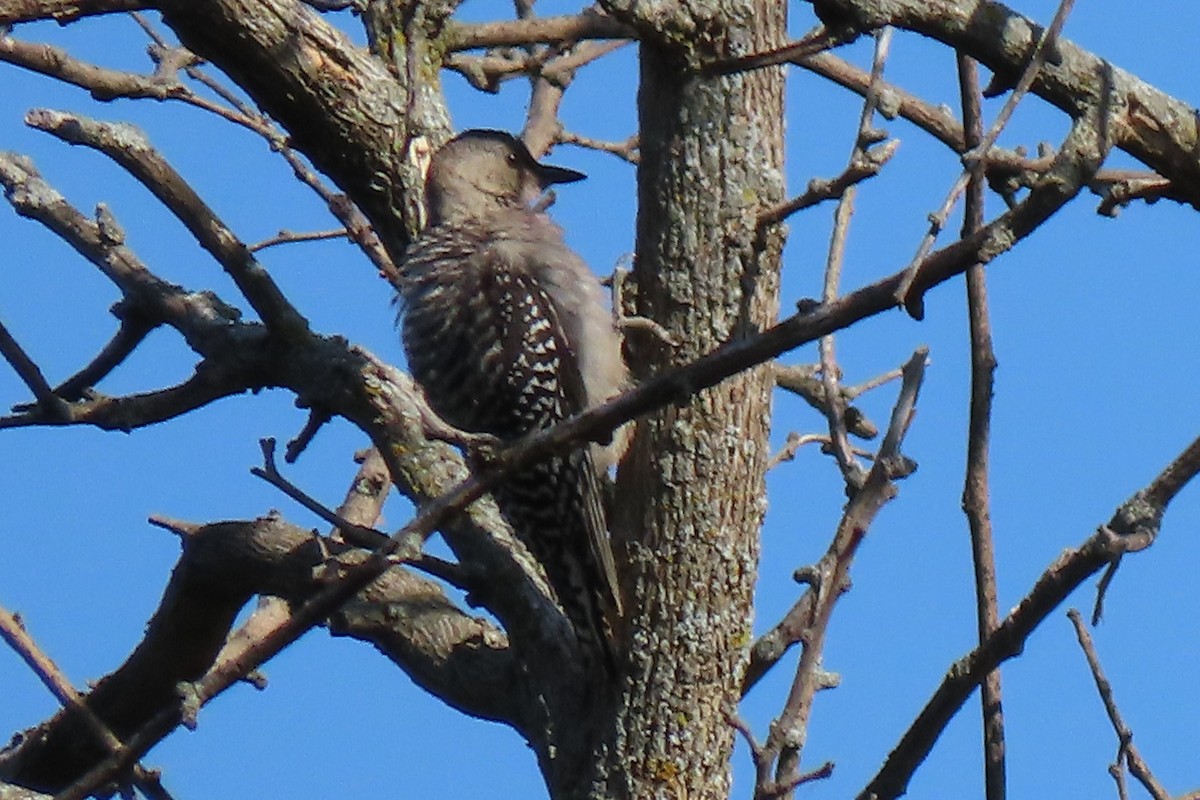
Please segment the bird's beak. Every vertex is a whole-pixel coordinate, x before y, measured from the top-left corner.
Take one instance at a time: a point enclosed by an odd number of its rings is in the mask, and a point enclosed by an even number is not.
[[[538,162],[536,166],[536,173],[540,186],[544,189],[551,185],[577,182],[587,177],[584,173],[571,169]]]

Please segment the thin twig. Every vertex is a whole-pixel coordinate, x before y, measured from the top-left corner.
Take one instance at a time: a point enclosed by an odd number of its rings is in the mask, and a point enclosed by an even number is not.
[[[850,163],[842,173],[830,179],[814,179],[809,182],[804,193],[798,196],[766,210],[758,218],[757,225],[759,229],[782,221],[793,214],[828,200],[841,198],[849,188],[878,174],[899,148],[899,140],[891,140],[879,146],[870,146],[852,155]]]
[[[308,510],[345,534],[349,531],[360,541],[370,541],[376,547],[388,540],[387,535],[363,525],[359,525],[346,519],[317,501],[283,476],[278,470],[275,458],[276,444],[274,438],[266,437],[259,442],[263,457],[263,466],[251,468],[250,473],[274,486]]]
[[[971,348],[971,381],[966,470],[962,500],[970,531],[976,600],[978,641],[982,642],[994,632],[999,623],[997,584],[990,509],[989,468],[990,429],[994,375],[996,361],[993,349],[985,273],[982,265],[973,265],[965,273]],[[1003,800],[1006,796],[1006,767],[1001,675],[998,670],[988,675],[981,688],[985,793],[987,800]],[[981,95],[976,64],[971,58],[959,52],[957,61],[964,130],[968,147],[974,147],[982,135]],[[969,164],[962,236],[970,236],[984,224],[985,175],[981,164]]]
[[[283,244],[326,240],[331,239],[348,238],[350,234],[345,228],[338,228],[330,230],[305,232],[295,232],[284,229],[279,231],[273,236],[256,243],[247,246],[251,252],[257,252],[265,249]]]
[[[1155,777],[1145,762],[1133,741],[1133,732],[1125,723],[1116,704],[1112,686],[1104,675],[1094,643],[1078,609],[1070,608],[1067,613],[1075,629],[1078,640],[1086,658],[1099,694],[1118,739],[1118,752],[1110,771],[1118,781],[1118,786],[1123,790],[1123,767],[1127,766],[1129,770],[1155,800],[1170,800],[1170,794]]]
[[[65,401],[54,393],[41,370],[12,336],[4,325],[0,321],[0,352],[33,394],[42,413],[49,418],[61,418],[66,416],[67,409]]]
[[[786,437],[785,445],[768,462],[766,469],[769,470],[783,463],[794,460],[799,449],[805,445],[812,443],[819,443],[830,447],[831,441],[829,435],[812,433],[802,434],[791,432]],[[874,452],[861,447],[852,447],[854,454],[870,460],[874,458]]]
[[[296,437],[288,442],[285,449],[285,462],[290,464],[295,463],[311,442],[319,430],[332,419],[332,414],[323,408],[312,408],[305,424]]]
[[[921,317],[920,308],[910,295],[910,290],[916,281],[923,262],[935,241],[958,198],[965,189],[973,164],[985,159],[1014,112],[1017,105],[1030,89],[1050,53],[1054,51],[1060,32],[1075,0],[1060,0],[1060,4],[1050,26],[1046,29],[1031,56],[1030,61],[1017,84],[989,129],[978,144],[963,154],[964,169],[955,182],[939,210],[930,216],[931,226],[912,261],[907,274],[897,291],[896,301],[905,306],[916,319]]]
[[[852,496],[858,489],[864,479],[864,470],[856,460],[849,442],[845,416],[846,406],[839,388],[840,370],[837,364],[833,336],[825,336],[819,343],[822,382],[825,394],[826,410],[832,449],[846,484],[848,494]],[[822,303],[830,303],[838,296],[842,263],[844,258],[845,244],[856,195],[856,188],[852,183],[843,192],[838,202],[826,266],[822,295]],[[850,159],[851,164],[863,160],[868,147],[879,139],[872,123],[879,99],[877,91],[868,91],[864,101],[856,137]],[[873,85],[881,79],[891,43],[892,29],[888,26],[877,33],[871,73]]]
[[[106,724],[94,713],[64,674],[47,654],[42,650],[28,633],[23,623],[18,616],[0,606],[0,635],[22,659],[63,706],[78,714],[93,734],[111,754],[121,754],[125,746]],[[151,800],[171,800],[171,796],[161,784],[161,772],[135,764],[132,770],[132,782]]]
[[[842,393],[848,400],[852,400],[870,391],[902,377],[902,368],[898,368],[886,371],[860,384],[852,386],[842,386]],[[926,366],[930,366],[927,362]]]
[[[823,415],[828,415],[825,388],[820,376],[820,365],[786,365],[776,362],[773,367],[776,385],[800,397],[813,408]],[[839,385],[845,408],[842,415],[849,434],[867,440],[875,439],[879,432],[877,426],[859,407],[850,404],[857,394],[844,386]],[[856,448],[855,453],[862,454]],[[880,381],[878,386],[887,381]]]
[[[849,568],[870,525],[879,511],[895,494],[893,466],[901,461],[900,446],[912,420],[923,376],[927,350],[920,347],[903,367],[904,377],[888,428],[871,469],[867,474],[859,491],[853,495],[824,556],[810,572],[810,589],[787,616],[778,633],[775,659],[795,641],[803,640],[804,647],[784,708],[772,726],[762,749],[763,764],[758,765],[755,793],[756,800],[790,796],[801,776],[800,758],[815,693],[829,684],[827,673],[821,668],[823,646],[834,607],[841,595],[849,586]],[[774,776],[769,770],[774,763]]]
[[[964,162],[982,159],[991,149],[1008,123],[1017,106],[1031,88],[1038,74],[1050,55],[1056,51],[1058,39],[1067,18],[1074,4],[1074,0],[1061,0],[1053,18],[1037,44],[1023,73],[989,129],[977,145],[964,154]]]
[[[614,155],[632,164],[640,163],[639,144],[639,138],[637,134],[632,135],[624,141],[609,141],[596,139],[561,129],[557,137],[557,142],[561,144],[570,144],[580,147]]]
[[[86,391],[97,384],[130,356],[158,324],[146,319],[135,305],[122,302],[113,310],[122,321],[113,337],[89,363],[54,389],[56,395],[68,401],[80,400]]]
[[[1029,636],[1069,594],[1096,572],[1124,554],[1144,549],[1154,542],[1165,509],[1181,488],[1200,472],[1200,438],[1196,439],[1145,488],[1119,506],[1110,520],[1077,548],[1062,553],[1041,575],[1030,590],[987,639],[949,667],[941,683],[898,742],[876,775],[858,795],[859,800],[891,800],[904,794],[914,771],[926,758],[938,738],[979,684],[1002,662],[1019,654]]]

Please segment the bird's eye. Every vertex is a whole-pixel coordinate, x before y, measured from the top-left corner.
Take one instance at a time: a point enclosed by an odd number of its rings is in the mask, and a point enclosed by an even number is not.
[[[518,162],[518,155],[514,152],[509,152],[506,156],[506,160],[508,164],[512,165],[516,165]]]

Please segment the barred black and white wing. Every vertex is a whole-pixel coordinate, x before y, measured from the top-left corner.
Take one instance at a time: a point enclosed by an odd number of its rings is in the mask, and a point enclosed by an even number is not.
[[[530,263],[530,258],[555,252],[553,248],[528,249],[481,235],[465,239],[461,228],[452,237],[438,236],[436,231],[417,243],[405,262],[406,284],[402,287],[404,343],[411,371],[436,412],[457,428],[512,440],[554,424],[587,407],[587,398],[574,345],[561,322],[562,311],[536,276],[545,272],[545,263]],[[589,447],[567,454],[546,459],[512,475],[494,492],[500,509],[542,567],[585,652],[610,669],[616,664],[611,629],[621,611],[599,480]]]

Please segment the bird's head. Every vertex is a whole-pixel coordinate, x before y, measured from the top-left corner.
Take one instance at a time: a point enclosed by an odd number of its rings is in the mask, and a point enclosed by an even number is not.
[[[584,178],[584,174],[570,169],[539,163],[520,140],[505,132],[485,129],[467,130],[448,142],[433,155],[426,181],[426,192],[431,224],[468,218],[478,218],[501,208],[527,207],[541,196],[548,187],[554,184],[575,182]]]

